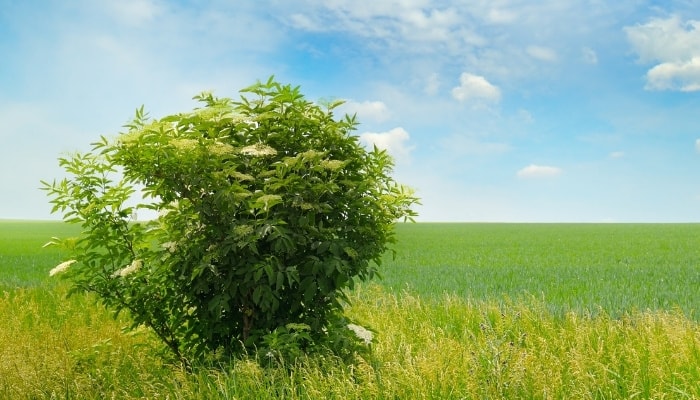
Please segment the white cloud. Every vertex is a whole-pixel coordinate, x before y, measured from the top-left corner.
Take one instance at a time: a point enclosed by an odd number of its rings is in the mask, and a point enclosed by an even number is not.
[[[378,101],[366,101],[360,102],[349,100],[338,108],[341,112],[349,114],[357,114],[360,121],[371,120],[377,122],[383,122],[390,118],[390,113],[385,103]]]
[[[614,151],[609,154],[609,158],[616,159],[622,158],[625,157],[625,153],[622,151]]]
[[[647,84],[644,88],[655,90],[667,90],[696,91],[700,91],[700,55],[687,62],[666,62],[659,64],[652,68],[647,72]]]
[[[549,166],[544,166],[532,164],[519,170],[516,175],[521,178],[546,178],[559,176],[563,172],[561,168],[557,167]]]
[[[655,18],[644,24],[624,28],[628,38],[638,55],[640,62],[647,63],[658,61],[679,61],[690,58],[700,52],[700,21],[692,20],[684,22],[676,15],[665,19]]]
[[[452,89],[452,96],[459,101],[466,101],[471,100],[491,102],[498,102],[501,96],[500,89],[487,81],[484,77],[465,72],[460,75],[460,85]]]
[[[697,150],[700,154],[700,139],[696,139],[695,144],[696,152]]]
[[[505,82],[511,79],[519,79],[551,73],[551,62],[564,60],[573,44],[575,51],[584,43],[591,43],[596,35],[606,36],[617,33],[618,13],[628,14],[636,8],[629,2],[611,4],[592,4],[585,2],[549,0],[522,2],[507,0],[469,2],[468,8],[453,1],[413,0],[332,0],[320,2],[316,0],[298,0],[293,2],[274,0],[277,13],[290,28],[316,33],[321,32],[341,33],[343,38],[360,45],[363,53],[381,54],[379,58],[387,70],[398,71],[416,82],[424,79],[424,66],[445,76],[458,68]],[[328,52],[335,50],[329,47]]]
[[[410,159],[410,152],[412,151],[413,147],[408,146],[407,143],[410,139],[410,134],[401,127],[398,127],[386,132],[379,133],[367,132],[360,134],[360,141],[369,147],[373,145],[382,150],[386,150],[395,158],[397,162],[408,162]]]
[[[454,7],[430,7],[425,1],[397,0],[384,1],[366,0],[335,0],[321,3],[308,0],[303,13],[295,12],[286,20],[294,28],[313,31],[347,31],[361,36],[386,40],[393,45],[414,48],[417,43],[446,44],[453,43],[455,39],[453,33],[461,29],[463,18]]]
[[[536,59],[543,61],[549,62],[553,62],[557,60],[557,53],[552,49],[547,47],[539,46],[528,46],[526,49],[527,54]]]
[[[646,73],[647,80],[646,89],[653,90],[669,90],[696,91],[700,90],[700,20],[691,20],[684,22],[676,15],[665,19],[655,18],[644,24],[624,28],[628,39],[642,63],[652,63],[656,64]]]

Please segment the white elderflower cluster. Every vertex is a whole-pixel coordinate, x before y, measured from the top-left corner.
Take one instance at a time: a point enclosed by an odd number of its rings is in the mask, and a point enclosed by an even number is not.
[[[177,243],[173,241],[169,241],[169,242],[162,243],[162,245],[160,245],[171,253],[173,253],[176,251],[177,247]]]
[[[345,163],[343,161],[339,160],[322,160],[320,164],[322,168],[333,171],[337,170],[343,167]]]
[[[49,275],[52,276],[63,272],[67,270],[70,266],[71,265],[77,261],[75,260],[69,260],[59,264],[55,267],[49,271]]]
[[[241,154],[253,156],[272,156],[277,154],[277,151],[273,148],[264,144],[258,143],[258,144],[246,146],[240,149]]]
[[[219,142],[215,142],[207,146],[207,150],[212,154],[217,156],[221,156],[233,153],[234,151],[234,147],[228,144]]]
[[[113,273],[112,278],[118,277],[125,277],[141,268],[143,264],[142,260],[138,259],[134,260],[133,260],[131,264]]]
[[[352,330],[359,339],[363,340],[366,345],[370,345],[373,339],[373,333],[365,328],[361,326],[354,324],[348,324],[347,327],[348,329]]]
[[[187,152],[196,149],[199,143],[197,140],[184,138],[182,139],[175,139],[171,140],[170,144],[174,146],[177,149],[183,152]]]

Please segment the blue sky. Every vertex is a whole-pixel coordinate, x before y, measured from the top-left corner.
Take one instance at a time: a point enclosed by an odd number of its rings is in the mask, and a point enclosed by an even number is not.
[[[296,0],[178,1],[144,0],[0,0],[0,218],[39,219],[55,218],[38,182],[63,176],[55,159],[68,152],[87,149],[100,135],[115,136],[142,103],[155,117],[193,109],[192,95],[210,89],[220,96],[238,97],[237,90],[273,75],[281,82],[299,85],[310,100],[345,98],[344,112],[359,114],[361,140],[387,148],[396,159],[395,178],[415,188],[422,201],[419,221],[560,222],[700,222],[700,5],[695,1],[593,0],[464,0]]]

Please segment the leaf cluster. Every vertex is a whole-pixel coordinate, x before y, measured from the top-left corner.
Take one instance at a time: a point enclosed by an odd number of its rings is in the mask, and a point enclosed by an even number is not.
[[[135,326],[146,325],[180,358],[195,357],[214,352],[238,354],[263,347],[290,326],[309,328],[292,330],[305,351],[318,344],[333,346],[340,336],[331,333],[341,325],[345,290],[352,288],[356,279],[367,280],[375,276],[382,256],[394,240],[393,225],[397,219],[415,216],[412,206],[418,201],[410,190],[391,179],[392,159],[383,149],[366,150],[352,133],[358,124],[354,117],[335,118],[333,112],[340,101],[323,107],[306,100],[297,87],[279,84],[271,78],[242,90],[238,101],[205,93],[195,97],[204,106],[188,112],[151,120],[141,107],[117,140],[101,139],[89,153],[66,156],[58,160],[71,177],[58,182],[43,182],[56,212],[62,212],[66,221],[83,225],[83,234],[75,240],[55,240],[71,248],[76,263],[68,273],[77,289],[96,292],[104,303],[118,310],[129,310]],[[159,214],[149,222],[131,222],[130,217],[143,207]],[[139,188],[145,197],[141,204],[127,205]]]

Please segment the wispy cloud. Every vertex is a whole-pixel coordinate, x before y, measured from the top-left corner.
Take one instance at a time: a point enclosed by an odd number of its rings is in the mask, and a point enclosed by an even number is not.
[[[163,7],[155,1],[149,0],[108,0],[103,3],[106,8],[111,14],[125,23],[131,25],[139,25],[152,20],[163,11]]]
[[[304,11],[292,13],[287,21],[293,28],[318,32],[323,31],[350,32],[361,37],[378,39],[391,47],[408,48],[418,46],[418,50],[425,51],[431,48],[436,42],[447,47],[454,45],[460,36],[453,34],[461,29],[462,18],[455,7],[426,7],[420,2],[407,1],[337,0],[332,2],[318,3],[308,1]]]
[[[541,61],[552,62],[557,61],[557,53],[552,49],[548,47],[540,46],[528,46],[526,49],[527,54],[536,59]]]
[[[382,52],[383,58],[400,59],[401,63],[388,64],[392,69],[403,68],[410,70],[409,64],[426,63],[434,66],[433,70],[443,73],[459,68],[483,75],[488,71],[490,77],[506,77],[539,76],[543,68],[552,68],[540,62],[552,63],[566,58],[562,45],[570,46],[569,39],[578,35],[592,36],[603,28],[609,29],[609,21],[616,9],[633,7],[628,4],[597,8],[586,3],[545,0],[536,2],[488,1],[473,2],[467,7],[455,2],[438,2],[422,0],[337,0],[322,2],[311,0],[298,0],[292,8],[278,1],[280,20],[293,30],[321,34],[343,33],[343,40],[361,40],[364,48]]]
[[[496,24],[508,24],[514,22],[518,17],[517,13],[512,10],[508,9],[500,8],[493,8],[488,11],[487,17],[487,21]]]
[[[562,174],[563,170],[561,168],[552,166],[546,166],[532,164],[519,170],[516,174],[518,177],[527,179],[532,178],[547,178],[556,177]]]

